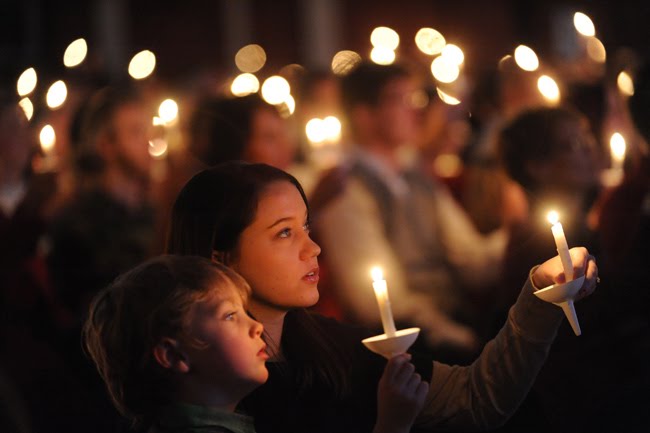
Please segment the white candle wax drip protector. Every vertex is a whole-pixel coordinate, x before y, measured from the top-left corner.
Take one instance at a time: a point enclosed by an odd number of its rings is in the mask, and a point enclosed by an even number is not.
[[[581,336],[581,331],[574,305],[574,300],[583,284],[586,277],[582,276],[574,280],[569,281],[565,283],[552,285],[534,292],[537,297],[543,300],[554,304],[562,308],[576,336]]]
[[[373,352],[383,356],[388,359],[400,354],[405,353],[418,337],[421,328],[414,327],[395,331],[395,336],[389,336],[385,334],[378,335],[364,339],[362,342],[367,348]]]

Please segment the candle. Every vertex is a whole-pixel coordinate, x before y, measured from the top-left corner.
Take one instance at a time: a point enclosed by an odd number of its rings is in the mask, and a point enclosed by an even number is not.
[[[379,307],[381,319],[384,331],[387,337],[395,337],[396,331],[388,296],[386,280],[383,279],[383,273],[381,267],[376,267],[371,270],[371,274],[373,279],[373,286]]]
[[[52,126],[48,124],[41,129],[39,136],[40,142],[43,155],[40,162],[39,171],[52,171],[56,169],[56,155],[55,151],[56,135]]]
[[[622,171],[625,158],[626,148],[626,143],[624,137],[620,133],[616,132],[611,136],[610,141],[611,156],[612,164],[612,168],[618,171]]]
[[[561,260],[567,282],[573,280],[573,267],[566,238],[561,224],[559,221],[559,214],[555,211],[550,211],[547,216],[548,221],[552,224],[552,231],[556,244],[557,250]]]

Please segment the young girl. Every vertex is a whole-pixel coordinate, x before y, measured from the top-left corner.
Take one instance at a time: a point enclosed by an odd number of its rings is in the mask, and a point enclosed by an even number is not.
[[[239,400],[268,379],[266,343],[260,338],[264,327],[245,312],[251,289],[243,278],[229,268],[200,257],[162,256],[150,260],[127,272],[94,298],[84,330],[85,347],[96,364],[117,409],[140,429],[148,429],[150,433],[164,433],[198,431],[227,432],[254,432],[252,418],[233,412]],[[373,433],[407,432],[423,403],[427,387],[409,368],[408,357],[404,355],[391,359],[380,382],[380,402],[384,408]]]
[[[238,271],[251,284],[252,296],[248,308],[254,317],[263,323],[270,356],[268,382],[243,400],[239,408],[254,417],[259,432],[358,432],[371,431],[377,411],[377,385],[386,361],[362,347],[361,340],[369,334],[364,330],[308,313],[306,309],[318,301],[318,256],[321,248],[309,238],[309,211],[304,192],[295,178],[280,170],[265,165],[234,162],[220,165],[197,174],[185,185],[174,205],[168,247],[170,253],[209,257]],[[443,429],[490,429],[505,421],[515,410],[526,394],[545,358],[563,316],[561,309],[535,298],[532,291],[564,280],[560,260],[556,257],[533,269],[502,330],[472,365],[467,367],[451,366],[425,359],[413,359],[416,368],[431,384],[426,401],[416,420],[416,427]],[[583,247],[571,250],[576,277],[586,275],[581,295],[589,295],[595,288],[597,273],[596,264]]]

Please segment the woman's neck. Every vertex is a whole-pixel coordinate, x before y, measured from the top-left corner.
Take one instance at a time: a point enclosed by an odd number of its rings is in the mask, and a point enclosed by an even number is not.
[[[281,347],[281,342],[283,331],[284,320],[288,311],[283,309],[278,308],[256,300],[251,298],[248,308],[255,319],[261,322],[264,326],[264,333],[271,361],[277,361],[283,358]]]

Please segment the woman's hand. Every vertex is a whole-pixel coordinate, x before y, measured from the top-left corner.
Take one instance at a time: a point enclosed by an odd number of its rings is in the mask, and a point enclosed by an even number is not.
[[[410,363],[411,355],[407,354],[401,354],[390,359],[387,364],[378,386],[378,414],[374,433],[394,433],[409,432],[416,417],[422,409],[429,386],[427,382],[422,381],[420,375],[416,373],[414,365]]]
[[[576,298],[577,301],[593,293],[598,282],[598,269],[596,263],[595,257],[589,254],[586,248],[582,247],[570,248],[571,259],[573,266],[574,279],[585,275],[585,280]],[[535,287],[540,289],[554,284],[565,283],[566,279],[560,258],[557,256],[548,260],[538,267],[531,276],[532,282]]]

